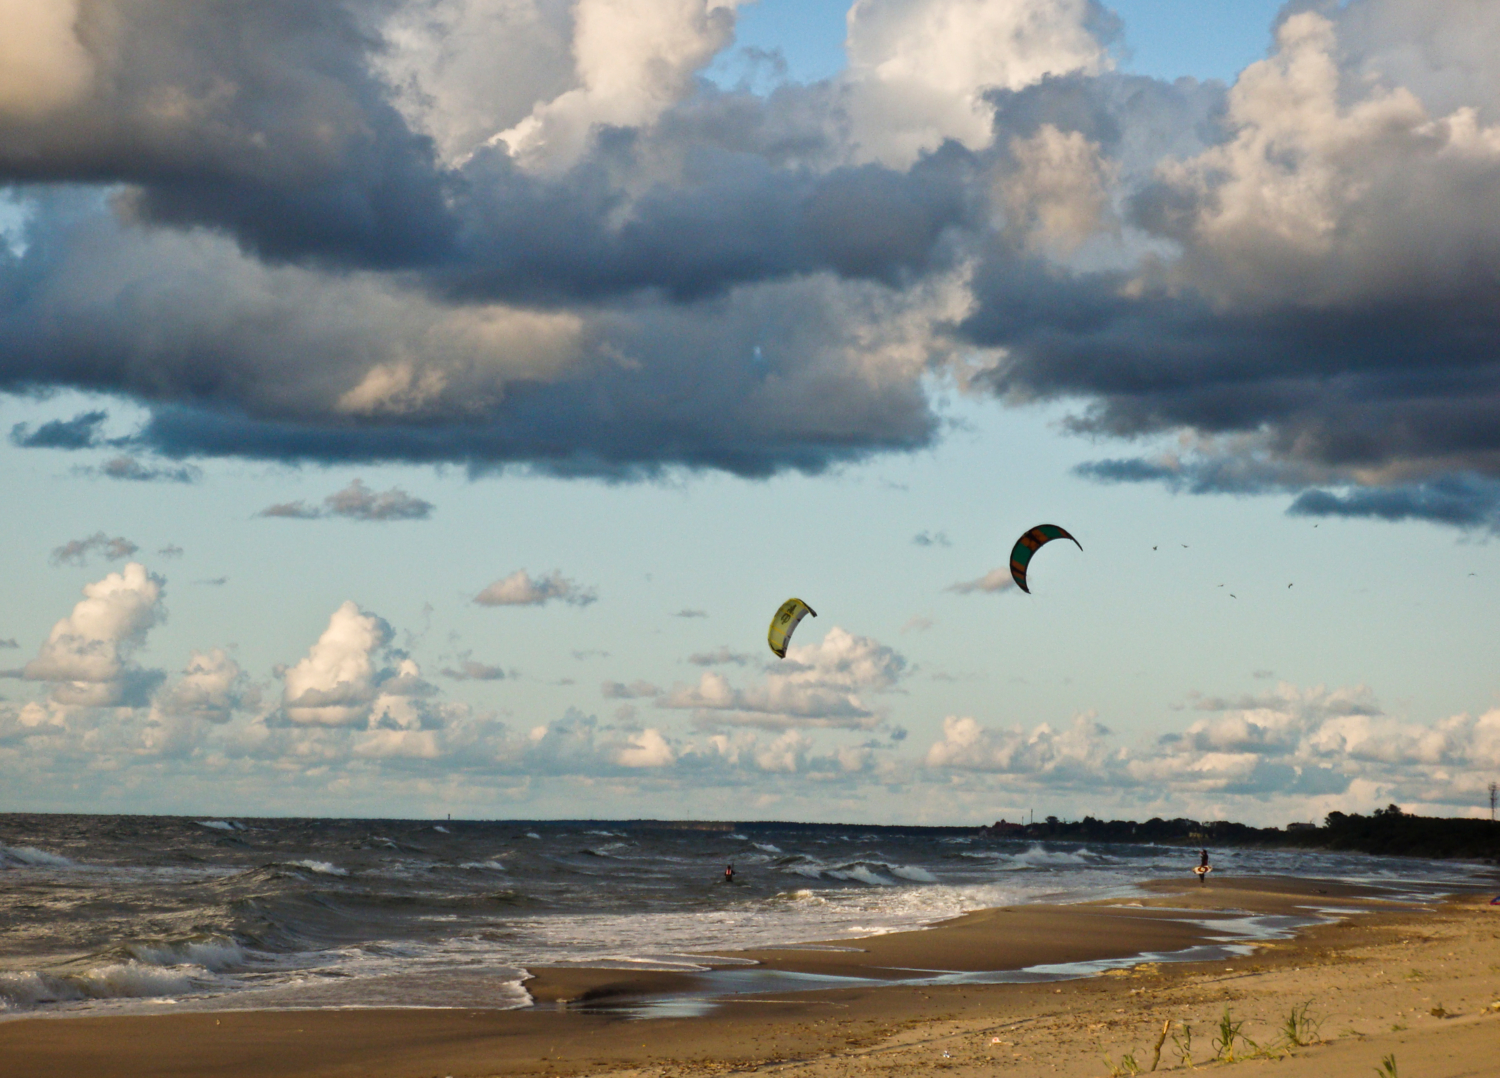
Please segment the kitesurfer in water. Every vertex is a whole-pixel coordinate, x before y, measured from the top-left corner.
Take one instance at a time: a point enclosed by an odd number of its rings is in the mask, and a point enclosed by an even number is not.
[[[724,879],[726,883],[734,883],[735,871],[732,864],[727,864],[724,873]]]

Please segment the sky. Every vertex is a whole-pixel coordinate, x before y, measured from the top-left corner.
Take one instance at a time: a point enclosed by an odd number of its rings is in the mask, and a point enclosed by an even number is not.
[[[0,811],[512,818],[690,818],[965,824],[1026,815],[1226,818],[1271,825],[1388,805],[1438,815],[1483,815],[1500,769],[1500,681],[1495,672],[1500,516],[1500,10],[1479,0],[1260,3],[1060,0],[403,0],[208,6],[176,0],[1,3],[0,220]],[[1005,569],[1016,536],[1045,521],[1076,535],[1037,554],[1023,594]],[[783,661],[764,645],[769,616],[791,595],[813,606]]]

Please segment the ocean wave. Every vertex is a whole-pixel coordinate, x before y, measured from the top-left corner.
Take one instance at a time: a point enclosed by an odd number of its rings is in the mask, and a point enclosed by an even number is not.
[[[861,864],[856,864],[844,868],[827,870],[827,875],[833,878],[848,881],[855,881],[874,886],[891,886],[893,881],[881,875],[868,866]]]
[[[287,866],[301,868],[317,874],[341,877],[349,876],[349,871],[326,861],[306,859],[283,863]]]
[[[34,971],[0,972],[0,1011],[28,1010],[48,1004],[119,998],[159,998],[186,994],[207,986],[210,980],[206,969],[192,966],[167,968],[131,961],[101,966],[78,972]]]
[[[859,859],[831,865],[803,854],[798,854],[784,859],[776,864],[779,870],[813,879],[828,879],[846,882],[857,882],[872,886],[892,886],[896,882],[883,873],[914,883],[938,883],[938,878],[919,866],[895,863],[874,859]]]
[[[779,902],[796,903],[816,905],[828,905],[827,899],[817,892],[810,889],[799,889],[788,892],[780,892],[773,897],[773,901]]]
[[[1099,859],[1086,849],[1081,848],[1076,851],[1050,851],[1038,844],[1034,844],[1024,852],[1010,856],[1011,867],[1020,868],[1034,868],[1088,865],[1096,863]]]
[[[465,862],[459,864],[458,868],[473,870],[485,870],[501,872],[507,872],[507,868],[497,860],[491,859],[490,860]]]
[[[77,867],[76,862],[66,857],[31,847],[11,847],[0,845],[0,868],[54,868]]]
[[[781,854],[783,851],[778,847],[772,844],[766,843],[753,843],[752,845],[756,848],[770,854]]]
[[[244,824],[237,821],[211,820],[200,820],[196,822],[197,826],[215,830],[228,831],[243,831],[248,829]]]
[[[920,867],[905,865],[895,865],[889,867],[892,874],[900,878],[915,882],[928,883],[938,883],[938,878]]]
[[[215,972],[242,967],[248,964],[249,959],[244,950],[235,940],[224,937],[199,937],[181,940],[137,941],[124,944],[121,949],[131,960],[145,965],[161,967],[192,966]]]

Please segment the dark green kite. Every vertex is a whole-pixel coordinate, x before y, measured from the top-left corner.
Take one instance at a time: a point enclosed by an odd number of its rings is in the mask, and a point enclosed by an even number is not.
[[[1043,524],[1030,529],[1020,537],[1013,548],[1010,558],[1010,568],[1012,577],[1019,588],[1029,594],[1026,577],[1028,565],[1036,551],[1042,546],[1055,539],[1066,539],[1072,541],[1082,550],[1081,544],[1063,528],[1050,524]]]

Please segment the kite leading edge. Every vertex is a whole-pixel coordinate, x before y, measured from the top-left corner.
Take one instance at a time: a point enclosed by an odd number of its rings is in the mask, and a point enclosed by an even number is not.
[[[818,616],[805,602],[798,598],[791,598],[782,605],[772,619],[768,634],[768,642],[771,650],[780,658],[784,658],[792,634],[805,615]]]
[[[1027,569],[1030,561],[1037,550],[1042,546],[1055,539],[1066,539],[1072,541],[1082,550],[1081,544],[1066,530],[1056,525],[1044,524],[1032,528],[1023,534],[1014,545],[1010,559],[1011,574],[1018,587],[1029,594],[1029,588],[1027,584]]]

